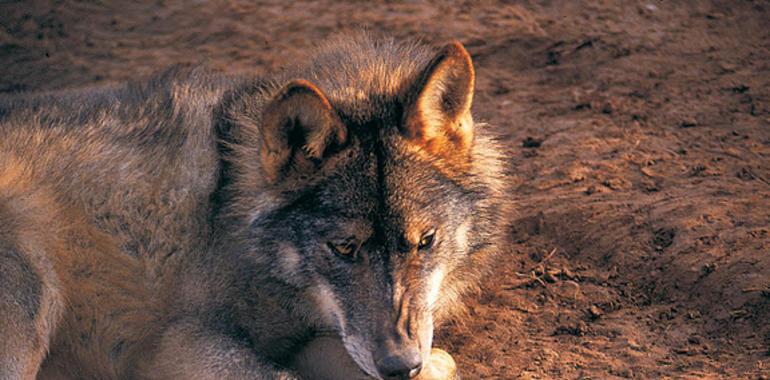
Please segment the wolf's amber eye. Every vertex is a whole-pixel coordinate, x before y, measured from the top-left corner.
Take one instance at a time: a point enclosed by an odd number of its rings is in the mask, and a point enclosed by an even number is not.
[[[358,249],[358,245],[356,243],[353,239],[346,239],[345,241],[339,242],[327,242],[327,245],[331,251],[337,255],[346,259],[355,259],[356,254]]]
[[[432,229],[426,233],[422,236],[418,245],[418,250],[423,250],[428,249],[432,246],[434,241],[435,231],[436,230]]]

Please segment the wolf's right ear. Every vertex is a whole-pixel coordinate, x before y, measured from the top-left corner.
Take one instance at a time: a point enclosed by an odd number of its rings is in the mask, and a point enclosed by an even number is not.
[[[262,142],[260,149],[261,165],[269,182],[275,182],[281,179],[291,171],[306,173],[316,169],[335,148],[343,145],[347,137],[347,130],[324,94],[313,84],[305,80],[293,80],[277,93],[264,109],[261,128]]]

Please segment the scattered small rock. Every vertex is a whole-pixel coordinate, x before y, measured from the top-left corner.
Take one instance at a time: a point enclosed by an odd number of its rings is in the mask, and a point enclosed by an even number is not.
[[[712,20],[716,20],[721,19],[725,17],[725,14],[721,12],[712,12],[705,15],[706,19]]]
[[[540,378],[537,374],[537,373],[529,371],[523,371],[518,377],[519,380],[533,380],[540,379]]]
[[[651,168],[647,167],[641,167],[640,169],[641,173],[648,177],[652,178],[656,177],[656,174]]]
[[[678,348],[674,350],[674,354],[675,353],[679,355],[684,355],[691,356],[697,354],[697,352],[696,351],[686,347],[682,347],[684,348]]]
[[[525,148],[539,148],[541,145],[543,141],[542,139],[538,139],[528,136],[522,142],[522,146]]]
[[[588,333],[588,326],[583,321],[579,321],[574,325],[561,325],[555,330],[554,335],[566,335],[583,336]]]
[[[579,103],[575,105],[574,109],[577,110],[589,109],[592,107],[590,102],[584,102],[583,103]]]
[[[603,181],[602,184],[607,187],[613,190],[621,190],[623,187],[623,180],[619,178],[611,178]]]
[[[749,310],[745,309],[737,309],[730,312],[730,314],[731,318],[736,320],[738,319],[742,319],[748,317],[751,313]]]
[[[574,182],[580,182],[586,179],[590,170],[589,168],[582,166],[578,166],[580,167],[574,167],[570,169],[568,175],[570,179]]]
[[[608,101],[603,104],[601,108],[601,112],[605,114],[612,114],[614,109],[613,103]]]
[[[702,175],[706,172],[707,168],[704,164],[697,164],[691,168],[689,175],[692,177],[694,177]]]
[[[705,264],[702,268],[702,275],[705,276],[712,273],[716,271],[717,267],[717,264],[715,263],[708,263],[710,264]]]
[[[661,189],[658,183],[654,181],[646,181],[644,184],[644,191],[649,192],[647,193],[657,192]]]
[[[505,86],[498,83],[492,90],[493,95],[504,95],[510,93],[511,89]]]
[[[634,377],[634,373],[632,369],[628,368],[623,368],[625,369],[611,370],[609,371],[610,373],[622,378],[632,378]]]
[[[691,128],[697,126],[698,124],[697,120],[693,117],[684,117],[680,122],[679,126],[682,128]]]
[[[751,87],[744,85],[746,84],[741,84],[731,88],[732,92],[740,94],[747,92],[750,88]]]
[[[624,342],[627,347],[632,350],[639,352],[643,352],[647,350],[644,346],[635,340],[633,339],[624,339]]]
[[[756,179],[756,175],[749,169],[744,167],[736,174],[737,178],[738,178],[745,181],[755,180]]]
[[[594,320],[599,318],[604,314],[603,310],[596,306],[597,305],[592,305],[588,310],[589,316]]]
[[[561,62],[561,53],[558,51],[553,50],[549,50],[548,52],[547,50],[547,56],[546,65],[559,65]]]
[[[728,73],[735,72],[738,66],[732,63],[731,63],[723,62],[725,63],[720,63],[720,68],[722,71],[722,73]]]
[[[656,251],[661,251],[667,248],[672,245],[676,234],[675,230],[670,228],[660,228],[654,232],[654,236],[652,242],[653,246]]]

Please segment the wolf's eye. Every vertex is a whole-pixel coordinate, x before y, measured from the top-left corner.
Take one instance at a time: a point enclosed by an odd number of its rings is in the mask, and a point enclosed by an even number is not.
[[[432,229],[426,233],[422,236],[418,245],[418,250],[423,250],[428,249],[433,245],[435,233],[435,229]]]
[[[332,252],[341,257],[350,260],[355,259],[358,247],[354,239],[350,238],[340,242],[327,242],[327,246]]]

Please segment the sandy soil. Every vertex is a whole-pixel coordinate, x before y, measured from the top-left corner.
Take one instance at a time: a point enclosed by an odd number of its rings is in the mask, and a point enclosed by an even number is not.
[[[475,109],[476,117],[490,122],[509,138],[518,212],[510,216],[511,238],[494,275],[471,302],[468,314],[441,329],[437,344],[453,353],[465,378],[766,378],[770,377],[770,5],[768,1],[648,1],[434,2],[268,3],[256,6],[247,0],[122,2],[0,1],[0,92],[66,88],[143,77],[171,63],[202,61],[226,71],[263,72],[304,55],[309,47],[333,33],[363,26],[399,36],[417,36],[434,43],[460,39],[473,55],[479,76]]]

